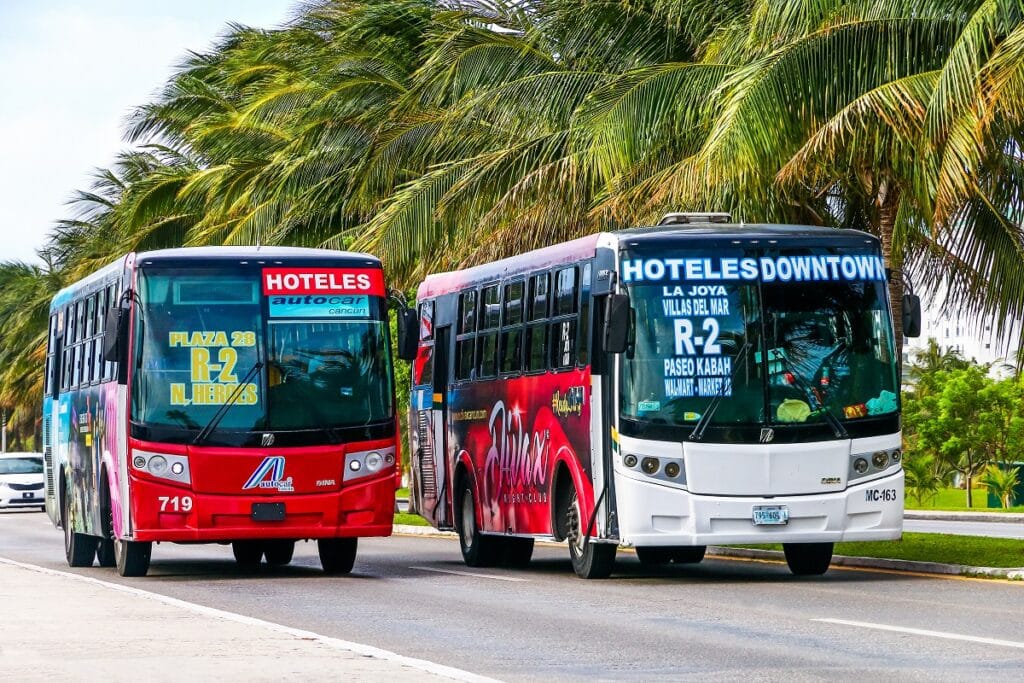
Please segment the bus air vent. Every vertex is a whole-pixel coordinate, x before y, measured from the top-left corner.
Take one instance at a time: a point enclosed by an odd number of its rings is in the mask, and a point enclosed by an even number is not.
[[[731,222],[731,214],[724,212],[672,212],[664,215],[660,220],[659,225],[697,224],[712,223],[725,224]]]
[[[418,452],[419,458],[420,480],[424,498],[429,499],[436,499],[437,492],[436,479],[434,467],[434,452],[432,440],[428,432],[428,426],[427,411],[418,411],[418,441],[419,447]]]

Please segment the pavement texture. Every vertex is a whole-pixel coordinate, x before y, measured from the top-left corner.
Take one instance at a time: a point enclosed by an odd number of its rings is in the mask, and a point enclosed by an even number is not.
[[[0,669],[17,681],[89,680],[118,681],[214,681],[229,672],[232,679],[254,681],[307,680],[408,681],[489,680],[467,673],[365,646],[298,630],[82,576],[0,560],[0,600],[5,614],[0,627]]]

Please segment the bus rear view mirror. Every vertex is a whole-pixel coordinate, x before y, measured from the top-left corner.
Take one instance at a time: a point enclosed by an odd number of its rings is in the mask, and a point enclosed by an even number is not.
[[[397,335],[398,355],[402,360],[411,361],[416,358],[418,342],[418,317],[414,308],[402,307],[397,310]]]
[[[612,293],[607,296],[605,307],[605,321],[603,333],[603,341],[604,351],[610,353],[622,353],[626,351],[628,346],[631,318],[630,300],[628,295],[619,293]]]
[[[107,311],[104,332],[102,351],[103,360],[109,362],[121,362],[126,351],[127,331],[127,310],[119,307],[113,307]]]
[[[921,312],[921,305],[919,296],[911,294],[905,294],[902,300],[902,321],[903,335],[908,338],[915,338],[920,336],[921,332],[922,317]]]

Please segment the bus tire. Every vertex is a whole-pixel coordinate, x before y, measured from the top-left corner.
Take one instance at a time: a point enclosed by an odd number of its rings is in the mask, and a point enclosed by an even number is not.
[[[138,542],[119,539],[114,539],[114,551],[116,559],[116,565],[118,574],[123,577],[142,577],[147,574],[150,563],[152,542]]]
[[[822,575],[827,571],[831,562],[833,551],[833,543],[785,543],[783,547],[786,561],[792,573],[797,576]]]
[[[583,528],[587,521],[582,519],[577,493],[574,489],[568,509],[568,540],[570,556],[574,570],[579,577],[589,579],[607,578],[611,573],[614,565],[617,548],[617,544],[596,542],[592,539],[586,540],[586,529]]]
[[[500,558],[502,549],[500,545],[501,539],[481,533],[476,521],[474,492],[472,485],[468,477],[463,477],[459,494],[456,518],[456,526],[460,543],[460,547],[465,564],[470,567],[487,567],[494,566]]]
[[[232,542],[232,549],[235,560],[239,566],[248,569],[255,569],[260,563],[263,557],[264,551],[264,546],[263,542],[255,540],[241,540]]]
[[[357,553],[358,538],[331,538],[317,540],[319,556],[324,573],[331,575],[347,574],[352,571]]]
[[[295,540],[277,539],[265,541],[264,549],[264,553],[267,563],[272,566],[281,566],[288,565],[292,560],[296,544]]]
[[[528,538],[510,537],[503,540],[501,564],[506,567],[519,568],[527,566],[531,560],[534,547],[534,539]]]
[[[69,567],[91,567],[96,555],[97,538],[86,534],[73,532],[70,514],[70,504],[69,497],[66,493],[62,499],[62,525],[64,533],[64,539],[66,559]]]

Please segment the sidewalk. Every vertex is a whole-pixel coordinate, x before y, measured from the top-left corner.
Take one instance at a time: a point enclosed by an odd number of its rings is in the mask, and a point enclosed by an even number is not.
[[[1024,523],[1024,513],[1005,513],[961,511],[917,510],[905,510],[904,518],[914,520],[933,520],[999,523]]]
[[[196,605],[136,589],[69,574],[0,560],[0,605],[5,613],[0,624],[0,672],[16,681],[90,680],[119,681],[295,680],[322,681],[352,680],[391,682],[398,680],[435,681],[457,680],[484,681],[482,677],[389,652]]]

